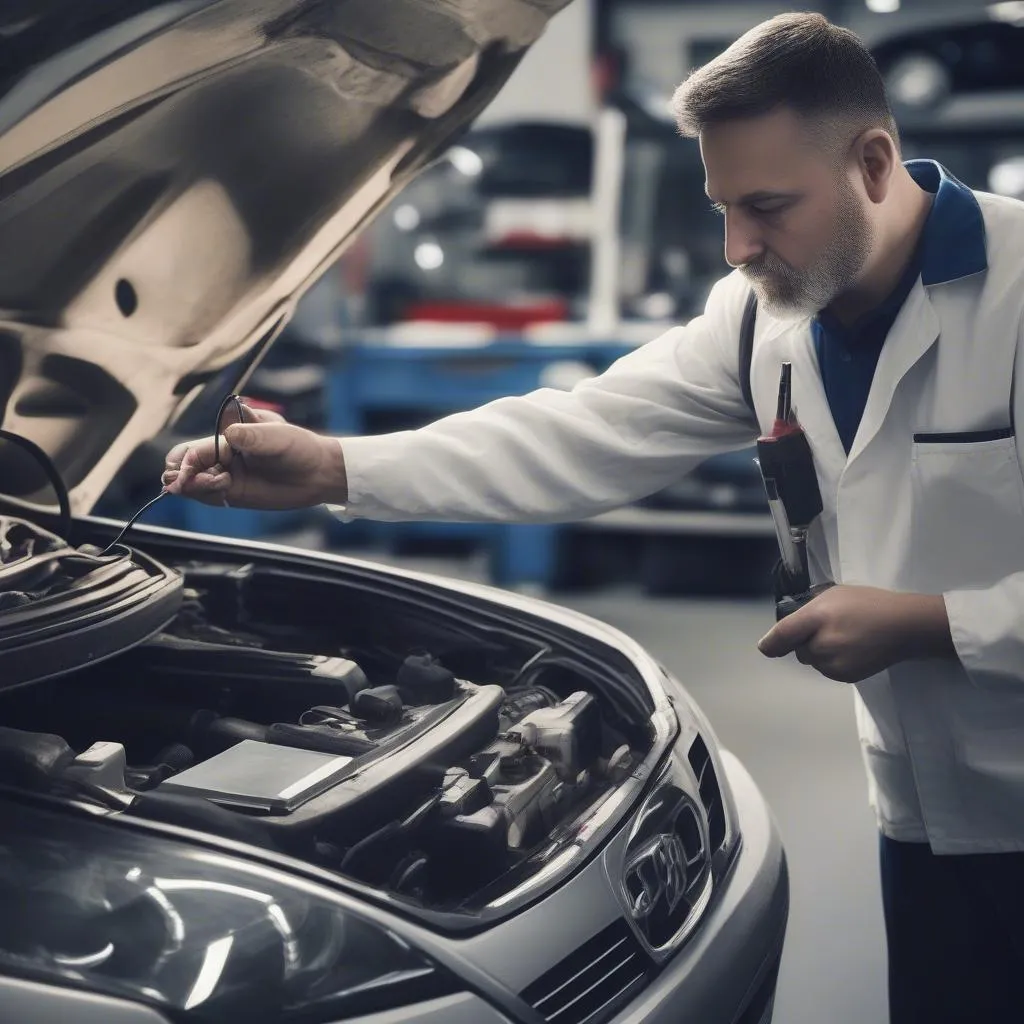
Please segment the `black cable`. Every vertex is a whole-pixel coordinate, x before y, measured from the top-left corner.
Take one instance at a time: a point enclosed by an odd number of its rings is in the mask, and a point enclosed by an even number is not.
[[[101,552],[101,555],[106,555],[115,547],[120,544],[126,534],[131,527],[141,515],[163,498],[167,497],[169,492],[163,490],[140,508],[125,524],[114,540],[109,543]]]
[[[14,432],[0,429],[0,439],[8,441],[32,455],[43,469],[56,494],[60,512],[60,526],[56,533],[64,540],[68,542],[71,528],[71,509],[68,489],[56,466],[48,454],[34,442]]]
[[[221,432],[220,428],[224,413],[230,405],[234,405],[239,424],[247,422],[241,397],[234,393],[230,393],[222,401],[218,410],[214,433],[214,447],[215,463],[220,465],[220,442]],[[236,449],[232,449],[233,455],[240,456]]]
[[[219,407],[214,428],[214,447],[215,463],[220,464],[220,447],[221,425],[225,411],[233,404],[240,423],[247,422],[241,397],[232,392],[225,397]],[[140,508],[126,523],[117,536],[101,553],[105,555],[121,542],[129,530],[134,524],[145,512],[159,501],[168,495],[167,490],[163,490]],[[235,458],[241,460],[241,453],[232,449]]]

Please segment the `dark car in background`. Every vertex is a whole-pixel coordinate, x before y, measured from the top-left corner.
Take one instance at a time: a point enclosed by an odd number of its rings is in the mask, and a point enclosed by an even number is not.
[[[1024,14],[1017,4],[994,4],[990,19],[957,19],[922,30],[904,32],[880,41],[872,48],[894,103],[905,159],[928,157],[939,161],[971,188],[1024,199]]]
[[[583,616],[526,597],[344,558],[137,525],[97,518],[89,512],[135,451],[213,396],[239,389],[288,319],[296,300],[399,189],[441,154],[493,96],[562,0],[481,0],[470,5],[408,0],[130,2],[41,0],[0,11],[5,60],[0,97],[0,409],[0,1019],[9,1022],[68,1020],[109,1024],[240,1021],[484,1024],[491,1022],[759,1024],[769,1021],[788,912],[786,860],[762,794],[678,681],[627,636]]]
[[[1024,35],[1024,11],[1015,3],[991,4],[989,19],[963,18],[925,29],[908,30],[888,36],[872,46],[873,55],[885,79],[891,100],[898,106],[906,109],[934,107],[955,95],[984,95],[1024,89],[1024,66],[1021,62],[1021,48]]]

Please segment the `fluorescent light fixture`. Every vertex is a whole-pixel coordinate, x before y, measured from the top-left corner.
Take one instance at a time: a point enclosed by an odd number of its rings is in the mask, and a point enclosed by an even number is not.
[[[875,13],[895,13],[901,8],[900,0],[865,0],[868,10]]]

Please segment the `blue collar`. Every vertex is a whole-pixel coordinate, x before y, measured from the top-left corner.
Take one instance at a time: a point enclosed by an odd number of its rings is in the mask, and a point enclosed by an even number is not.
[[[985,228],[981,208],[974,193],[934,160],[907,160],[905,166],[917,184],[935,196],[932,208],[923,230],[921,242],[921,282],[927,286],[947,283],[987,270],[987,261]]]

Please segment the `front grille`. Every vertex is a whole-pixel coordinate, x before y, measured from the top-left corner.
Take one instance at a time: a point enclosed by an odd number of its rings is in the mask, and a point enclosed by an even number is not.
[[[648,982],[653,970],[653,965],[641,948],[639,941],[624,920],[620,920],[595,936],[547,972],[522,993],[522,997],[547,1021],[559,1024],[602,1024]]]
[[[709,751],[703,738],[698,734],[691,745],[688,754],[688,760],[699,784],[700,799],[707,815],[710,845],[713,852],[718,850],[724,841],[726,833],[726,822],[721,790]]]

